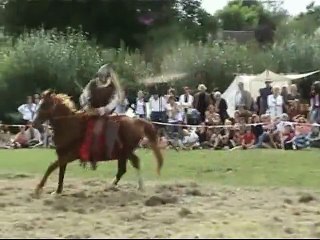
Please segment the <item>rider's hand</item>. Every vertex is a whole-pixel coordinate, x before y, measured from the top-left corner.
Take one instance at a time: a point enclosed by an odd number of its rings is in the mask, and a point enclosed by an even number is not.
[[[97,109],[98,112],[100,116],[104,115],[106,112],[105,108],[103,107],[101,107]]]

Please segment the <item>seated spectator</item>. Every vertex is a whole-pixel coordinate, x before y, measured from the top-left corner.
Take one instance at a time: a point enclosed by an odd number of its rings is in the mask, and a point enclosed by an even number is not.
[[[182,145],[183,149],[190,149],[198,148],[200,145],[199,141],[199,137],[196,132],[196,129],[192,129],[188,130],[189,129],[184,129],[183,132],[183,136],[184,134],[182,141]]]
[[[17,133],[13,140],[11,142],[11,147],[16,148],[27,148],[28,146],[28,137],[27,137],[25,129],[26,129],[26,126],[21,126],[20,129],[19,133]]]
[[[31,122],[29,122],[27,126],[28,128],[25,132],[25,133],[27,137],[28,142],[27,143],[28,147],[35,147],[39,146],[43,144],[41,137],[41,135],[38,129],[36,129],[33,127]]]
[[[288,121],[289,121],[289,117],[288,114],[284,113],[280,116],[280,117],[275,119],[276,124],[277,128],[278,131],[283,132],[285,127],[286,126]]]
[[[231,137],[229,138],[232,145],[232,148],[234,148],[238,146],[241,146],[241,135],[243,134],[243,130],[237,123],[234,127],[233,131],[232,138]]]
[[[219,125],[221,122],[220,116],[217,112],[216,114],[216,109],[214,105],[212,104],[211,103],[208,107],[207,111],[205,113],[205,123],[208,125]]]
[[[310,134],[309,133],[310,146],[314,148],[320,148],[320,130],[318,125],[314,124],[313,124]]]
[[[291,124],[287,123],[286,124],[284,127],[282,132],[281,133],[281,139],[282,149],[288,150],[292,150],[293,148],[293,142],[295,135],[294,130]]]
[[[207,134],[207,130],[205,124],[206,123],[201,123],[201,127],[197,128],[196,133],[198,135],[200,146],[203,147],[207,146],[207,144],[206,144],[208,141]]]
[[[256,141],[255,136],[252,132],[252,131],[251,127],[247,127],[246,126],[245,131],[242,135],[241,133],[241,145],[234,148],[231,150],[240,149],[245,149],[243,150],[254,148],[254,145]]]
[[[261,123],[260,122],[260,118],[257,114],[253,114],[252,117],[252,124],[256,124],[251,127],[252,131],[252,132],[255,136],[256,141],[257,143],[258,138],[262,135],[264,130],[263,131],[263,127]]]
[[[310,143],[308,134],[302,126],[297,125],[295,129],[295,136],[293,140],[294,146],[295,149],[300,150],[311,147],[310,146]]]
[[[10,138],[11,136],[9,132],[6,132],[2,130],[0,132],[0,147],[1,149],[5,149],[9,148],[10,142]]]
[[[226,127],[222,128],[219,127],[214,129],[210,141],[212,145],[212,147],[216,150],[224,149],[228,149],[233,148],[233,146],[230,140],[230,131]]]
[[[278,130],[277,129],[277,122],[273,122],[273,123],[269,121],[269,116],[267,115],[262,116],[262,118],[264,120],[264,124],[263,126],[264,132],[260,136],[255,146],[255,148],[274,148],[278,149],[281,144],[280,134]]]

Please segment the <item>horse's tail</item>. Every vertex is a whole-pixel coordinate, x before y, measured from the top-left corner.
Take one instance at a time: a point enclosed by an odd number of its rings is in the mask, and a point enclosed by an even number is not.
[[[163,165],[163,156],[158,145],[158,141],[157,132],[155,128],[152,123],[146,121],[146,120],[138,119],[143,123],[145,136],[147,136],[148,140],[149,140],[150,146],[153,151],[157,161],[157,172],[159,176],[160,174],[160,172]]]

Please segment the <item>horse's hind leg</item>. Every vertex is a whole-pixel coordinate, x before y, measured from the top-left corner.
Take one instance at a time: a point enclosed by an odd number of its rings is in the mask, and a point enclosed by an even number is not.
[[[141,191],[145,190],[144,189],[144,185],[143,180],[141,174],[140,164],[140,160],[138,156],[133,153],[129,156],[130,161],[132,166],[136,169],[138,178],[138,189]]]
[[[112,189],[116,187],[120,180],[122,176],[126,173],[127,163],[127,158],[119,158],[118,161],[118,170],[116,175],[111,185],[110,189]],[[105,189],[108,190],[108,189],[109,188]]]
[[[47,180],[50,175],[59,165],[59,161],[57,159],[56,161],[50,164],[42,179],[38,185],[37,186],[35,192],[36,196],[39,196]]]

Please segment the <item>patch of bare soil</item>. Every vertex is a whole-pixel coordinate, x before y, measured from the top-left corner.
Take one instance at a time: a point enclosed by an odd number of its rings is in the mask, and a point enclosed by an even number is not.
[[[21,175],[0,180],[0,234],[2,238],[118,238],[122,237],[131,238],[320,238],[320,193],[309,190],[266,188],[242,188],[200,185],[193,183],[178,184],[174,183],[163,184],[147,183],[146,192],[138,192],[135,184],[122,182],[118,191],[103,191],[106,182],[98,180],[66,179],[65,190],[62,196],[56,196],[49,194],[56,188],[56,182],[51,178],[40,199],[32,198],[32,192],[39,180]]]

